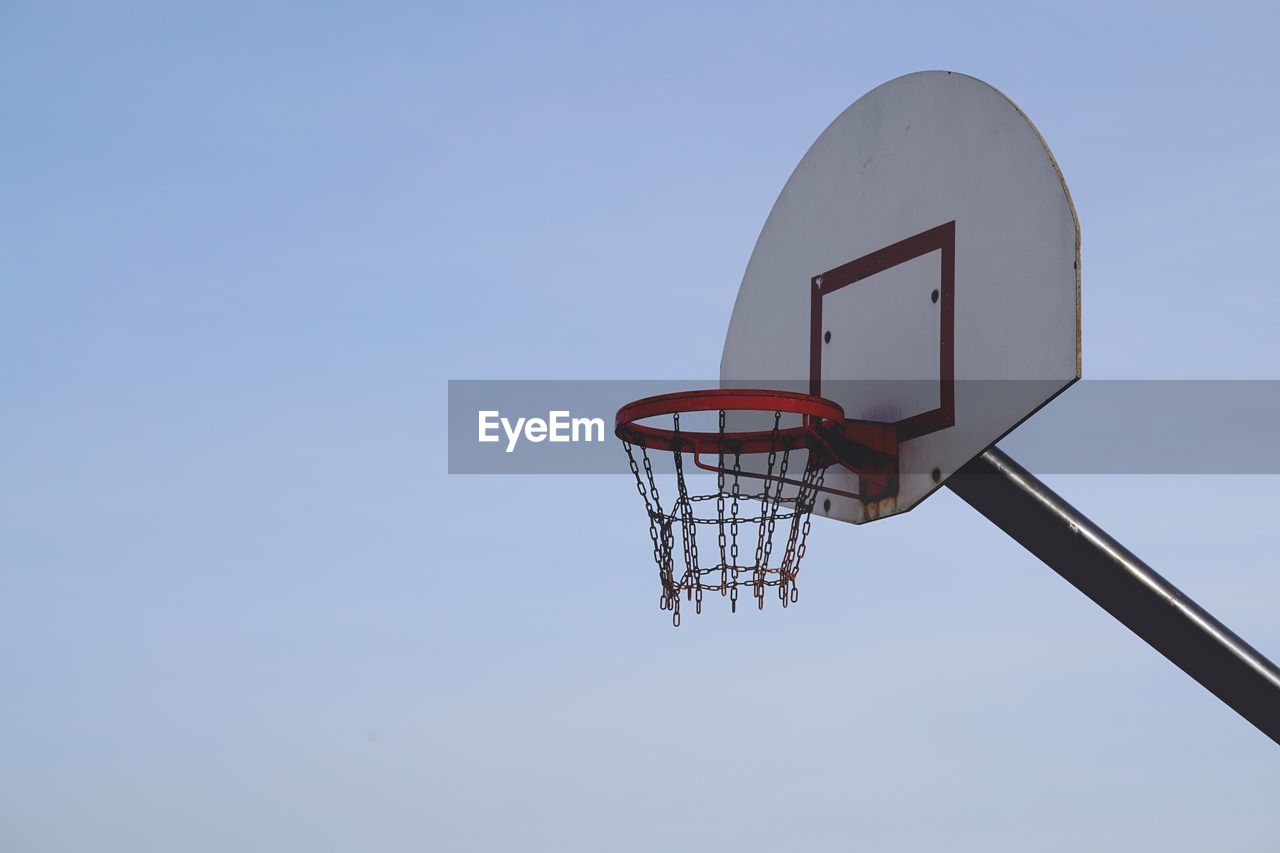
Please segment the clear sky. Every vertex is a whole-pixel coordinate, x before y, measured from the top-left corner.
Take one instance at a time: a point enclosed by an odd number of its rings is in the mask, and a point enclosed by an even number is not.
[[[1000,87],[1032,116],[1062,164],[1083,222],[1085,377],[1277,378],[1280,17],[1271,3],[186,4],[6,4],[0,10],[0,843],[2,851],[171,851],[1127,850],[1280,849],[1280,750],[945,491],[904,517],[858,528],[816,520],[797,608],[691,618],[676,632],[659,609],[642,513],[619,454],[619,477],[449,477],[443,443],[448,378],[714,378],[732,299],[763,219],[795,163],[834,115],[875,84],[922,67],[965,71]],[[1050,483],[1264,652],[1280,656],[1280,542],[1274,477],[1066,477]]]

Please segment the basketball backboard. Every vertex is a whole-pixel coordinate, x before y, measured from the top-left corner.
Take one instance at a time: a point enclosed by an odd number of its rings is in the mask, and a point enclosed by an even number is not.
[[[769,214],[746,269],[731,318],[721,361],[721,386],[799,390],[838,402],[849,419],[892,424],[897,436],[898,475],[892,493],[867,489],[855,472],[837,466],[828,473],[828,486],[865,497],[830,496],[816,504],[817,513],[856,524],[909,510],[939,487],[947,477],[1012,429],[1080,377],[1079,227],[1070,196],[1055,160],[1030,120],[1002,93],[975,78],[944,70],[912,74],[883,84],[856,101],[824,131],[797,166]]]
[[[744,593],[761,609],[771,596],[785,606],[796,601],[811,512],[858,524],[910,510],[943,484],[1276,742],[1280,744],[1280,669],[996,447],[994,443],[1080,377],[1079,227],[1061,172],[1034,126],[1014,104],[983,81],[950,72],[921,72],[887,82],[855,102],[821,134],[788,180],[763,227],[739,290],[724,347],[719,389],[675,392],[637,400],[619,409],[614,423],[646,511],[653,557],[661,579],[660,605],[678,626],[682,599],[700,613],[705,594],[727,597],[733,610]],[[670,453],[674,468],[675,496],[656,479],[649,453]],[[711,490],[695,491],[688,470],[714,473]]]

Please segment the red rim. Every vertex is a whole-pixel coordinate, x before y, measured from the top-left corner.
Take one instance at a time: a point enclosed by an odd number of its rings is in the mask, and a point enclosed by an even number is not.
[[[714,389],[672,393],[640,399],[624,406],[616,413],[614,434],[622,440],[651,449],[690,451],[704,453],[755,453],[824,446],[813,431],[814,421],[830,423],[838,427],[844,420],[844,410],[835,402],[816,396],[793,392],[753,389]],[[679,413],[716,410],[781,412],[806,416],[806,425],[782,429],[745,432],[710,432],[680,431],[678,438],[675,431],[640,425],[638,421],[646,418]]]

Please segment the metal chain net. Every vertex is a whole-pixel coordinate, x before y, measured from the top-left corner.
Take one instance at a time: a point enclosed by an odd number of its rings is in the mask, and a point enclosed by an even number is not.
[[[767,589],[774,588],[783,608],[797,600],[796,575],[805,552],[813,508],[826,468],[811,463],[807,450],[804,474],[791,488],[795,494],[783,494],[792,450],[780,448],[779,435],[782,412],[774,412],[771,446],[764,471],[742,472],[741,452],[724,453],[725,410],[719,410],[720,447],[714,493],[691,494],[684,470],[683,452],[674,451],[676,498],[670,510],[664,509],[647,449],[639,445],[639,461],[630,442],[623,442],[638,491],[646,506],[652,549],[661,584],[660,609],[671,611],[673,624],[679,627],[682,597],[701,613],[704,592],[716,592],[729,599],[731,610],[736,611],[741,590],[749,591],[760,610],[764,607]],[[715,536],[714,561],[700,559],[699,547],[700,532],[708,544]],[[745,482],[764,484],[758,492],[745,490]],[[680,432],[679,414],[674,414],[674,431],[678,439]]]

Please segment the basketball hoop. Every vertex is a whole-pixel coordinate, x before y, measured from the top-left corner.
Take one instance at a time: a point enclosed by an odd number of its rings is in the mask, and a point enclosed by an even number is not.
[[[615,434],[622,440],[649,518],[649,530],[662,587],[660,608],[671,611],[673,624],[679,626],[681,594],[701,613],[704,592],[719,592],[736,612],[740,589],[749,588],[760,610],[764,607],[767,588],[774,588],[783,608],[797,599],[796,575],[805,552],[811,512],[827,468],[837,461],[828,437],[838,432],[845,420],[841,406],[817,396],[770,390],[708,390],[675,393],[642,399],[624,406],[617,412]],[[672,452],[677,497],[669,509],[664,510],[648,450]],[[765,430],[726,431],[727,412],[772,413],[772,425]],[[715,474],[714,491],[692,494],[684,469],[685,453],[691,453],[695,466]],[[718,412],[717,431],[682,430],[680,415],[694,412]],[[706,566],[698,548],[702,530],[715,560]],[[669,418],[671,429],[640,424],[641,419]],[[801,425],[783,427],[783,416],[801,416]],[[751,464],[744,470],[743,457],[752,457]],[[758,490],[746,484],[760,482]]]

